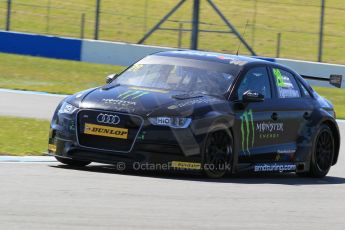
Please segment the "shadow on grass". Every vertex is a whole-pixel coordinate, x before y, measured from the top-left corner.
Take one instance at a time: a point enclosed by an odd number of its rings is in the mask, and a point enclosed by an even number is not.
[[[289,185],[293,185],[297,186],[304,185],[320,185],[341,184],[345,184],[345,178],[339,177],[329,176],[322,178],[305,178],[297,176],[295,173],[259,173],[261,174],[253,173],[239,173],[234,175],[230,175],[225,177],[221,179],[209,179],[204,176],[200,173],[192,172],[164,171],[158,171],[130,170],[120,171],[116,170],[115,166],[109,165],[92,165],[85,167],[73,167],[65,165],[49,165],[51,167],[68,170],[75,170],[96,173],[118,174],[118,175],[142,177],[148,177],[160,179],[165,180],[174,180],[195,181],[209,183],[218,183],[241,184],[266,184]]]

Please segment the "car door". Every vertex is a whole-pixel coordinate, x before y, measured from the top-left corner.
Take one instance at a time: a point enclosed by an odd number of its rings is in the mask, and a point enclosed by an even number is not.
[[[248,69],[240,78],[239,83],[236,84],[235,89],[234,108],[236,119],[234,130],[237,135],[235,139],[238,152],[238,163],[245,163],[266,162],[274,156],[276,155],[277,148],[277,144],[282,137],[283,125],[280,119],[276,119],[274,112],[272,112],[272,103],[274,94],[272,93],[273,83],[269,73],[268,67],[264,66],[257,66]],[[264,100],[260,102],[254,102],[244,103],[242,96],[248,90],[262,94],[264,96]]]
[[[287,69],[285,69],[278,67],[271,67],[270,72],[273,78],[274,84],[274,89],[276,96],[272,101],[272,105],[274,106],[274,113],[276,114],[276,118],[283,123],[283,132],[280,138],[276,156],[274,160],[277,161],[296,161],[296,156],[295,154],[298,148],[298,143],[304,141],[299,139],[303,136],[304,129],[309,121],[313,110],[313,104],[309,93],[298,80],[294,74]]]

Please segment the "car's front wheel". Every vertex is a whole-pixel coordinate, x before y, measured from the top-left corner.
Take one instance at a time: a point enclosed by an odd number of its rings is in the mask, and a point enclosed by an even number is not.
[[[228,130],[217,130],[209,133],[206,139],[203,155],[203,171],[207,177],[214,179],[220,178],[224,176],[227,172],[231,172],[232,167],[233,145],[233,138],[231,132]]]
[[[57,160],[61,163],[71,166],[78,167],[82,167],[90,164],[92,162],[88,161],[84,161],[76,160],[65,158],[55,156],[56,160]]]
[[[298,173],[299,176],[306,176],[320,178],[326,176],[330,169],[332,165],[334,154],[334,140],[332,132],[327,125],[322,125],[318,131],[318,133],[314,142],[313,150],[311,158],[310,171],[306,173]]]

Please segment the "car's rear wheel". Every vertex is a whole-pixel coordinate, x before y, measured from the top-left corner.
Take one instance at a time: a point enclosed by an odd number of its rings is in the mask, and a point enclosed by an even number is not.
[[[296,173],[300,176],[306,176],[320,178],[326,176],[330,169],[332,165],[334,154],[334,140],[332,132],[327,125],[322,125],[319,130],[314,143],[310,166],[310,172]]]
[[[232,165],[233,147],[233,138],[231,132],[227,130],[218,130],[208,134],[205,144],[203,156],[203,171],[207,177],[214,179],[223,177],[226,173],[231,172]]]
[[[88,161],[84,161],[76,160],[65,158],[55,156],[56,159],[61,163],[71,166],[78,167],[82,167],[90,164],[92,162]]]

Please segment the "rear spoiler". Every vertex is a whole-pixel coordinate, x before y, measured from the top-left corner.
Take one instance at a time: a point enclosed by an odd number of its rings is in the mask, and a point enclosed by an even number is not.
[[[344,76],[336,74],[332,74],[329,79],[320,77],[316,77],[312,76],[301,75],[303,78],[311,80],[323,81],[327,81],[332,85],[338,88],[341,88],[342,84],[342,77]]]

